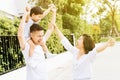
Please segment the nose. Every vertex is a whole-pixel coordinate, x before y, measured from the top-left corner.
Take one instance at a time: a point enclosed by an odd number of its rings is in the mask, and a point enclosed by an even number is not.
[[[42,37],[38,38],[41,40],[44,38]]]

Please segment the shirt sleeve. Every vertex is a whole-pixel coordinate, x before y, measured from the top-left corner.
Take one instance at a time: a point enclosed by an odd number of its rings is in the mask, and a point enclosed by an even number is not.
[[[65,49],[72,53],[74,53],[79,50],[71,44],[65,36],[61,41],[62,45],[66,48]]]
[[[97,51],[96,53],[96,48],[93,49],[93,50],[89,52],[87,56],[90,61],[94,61],[94,60],[96,57]]]

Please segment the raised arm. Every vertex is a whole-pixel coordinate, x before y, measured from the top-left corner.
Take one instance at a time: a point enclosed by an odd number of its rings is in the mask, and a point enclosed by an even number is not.
[[[78,49],[72,45],[69,41],[58,28],[56,24],[54,26],[55,31],[57,35],[60,39],[62,44],[65,48],[67,50],[71,52],[72,53],[73,53]]]
[[[106,49],[106,48],[114,45],[115,44],[115,40],[116,39],[110,38],[106,43],[101,46],[97,48],[96,49],[97,53],[99,53]]]
[[[54,6],[54,4],[50,4],[49,6],[48,4],[48,9],[46,9],[43,13],[42,17],[40,18],[42,19],[49,13]]]
[[[54,28],[56,33],[60,39],[61,41],[65,36],[63,34],[58,28],[56,24],[54,24]]]
[[[54,29],[53,23],[54,25],[56,21],[56,9],[55,5],[52,9],[52,17],[50,23],[48,25],[48,29],[45,34],[44,39],[45,37],[45,42],[46,42],[52,33]]]
[[[30,16],[30,8],[31,10],[30,5],[27,4],[26,8],[25,8],[27,13],[26,20],[26,24],[29,20]]]
[[[25,41],[24,32],[24,28],[27,14],[27,12],[25,11],[19,26],[18,31],[18,32],[17,36],[19,41],[20,47],[23,51],[25,47]]]

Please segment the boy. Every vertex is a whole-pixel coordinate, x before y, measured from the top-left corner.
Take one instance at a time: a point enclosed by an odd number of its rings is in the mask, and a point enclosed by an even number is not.
[[[53,7],[54,9],[54,4],[50,4],[48,9],[43,12],[43,10],[38,6],[34,6],[36,7],[31,8],[31,11],[27,5],[26,10],[28,14],[26,17],[26,18],[25,30],[24,28],[25,32],[24,34],[26,39],[29,38],[30,28],[30,27],[33,23],[37,23],[42,19],[50,12]]]

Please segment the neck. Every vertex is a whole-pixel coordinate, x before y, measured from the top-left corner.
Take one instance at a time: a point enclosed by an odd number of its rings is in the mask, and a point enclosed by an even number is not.
[[[82,57],[85,53],[84,49],[79,49],[79,52],[76,58],[78,61],[81,57],[81,55]]]
[[[79,49],[79,51],[80,55],[81,55],[85,54],[85,50],[83,49]]]

